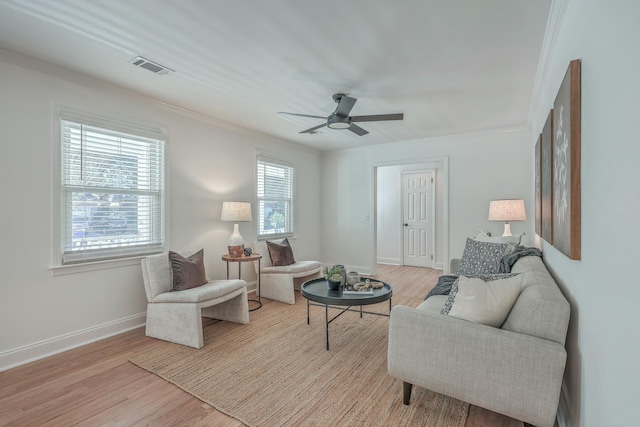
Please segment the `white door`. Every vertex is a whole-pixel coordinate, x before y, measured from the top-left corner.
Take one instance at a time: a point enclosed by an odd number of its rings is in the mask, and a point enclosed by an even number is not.
[[[434,258],[434,232],[433,209],[433,181],[434,175],[433,171],[414,173],[402,173],[403,199],[403,265],[433,268]]]

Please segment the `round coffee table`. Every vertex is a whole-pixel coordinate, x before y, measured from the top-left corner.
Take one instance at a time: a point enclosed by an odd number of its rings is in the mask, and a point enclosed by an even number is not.
[[[389,317],[389,314],[363,311],[362,306],[376,304],[389,300],[389,313],[390,313],[392,305],[392,287],[383,281],[383,287],[378,289],[374,289],[372,293],[344,294],[342,287],[338,290],[330,290],[324,278],[309,280],[301,285],[301,295],[307,299],[307,324],[310,324],[310,306],[325,306],[326,334],[326,349],[329,350],[329,324],[347,311],[355,311],[360,313],[360,317],[362,318],[363,313]],[[328,312],[329,308],[342,310],[330,319]],[[382,282],[375,279],[368,279],[372,282]],[[351,309],[355,306],[360,306],[359,310]]]

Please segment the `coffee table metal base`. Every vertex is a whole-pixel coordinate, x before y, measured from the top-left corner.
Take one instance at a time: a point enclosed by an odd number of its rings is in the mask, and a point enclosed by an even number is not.
[[[392,306],[392,301],[389,297],[389,314],[372,312],[363,310],[363,306],[361,304],[359,309],[353,309],[354,306],[347,306],[345,309],[344,306],[336,306],[328,304],[324,304],[312,302],[307,298],[307,324],[310,325],[310,306],[314,306],[325,307],[326,338],[326,350],[330,350],[329,341],[329,324],[346,312],[348,311],[359,312],[360,314],[360,318],[362,318],[364,314],[369,314],[381,316],[386,317],[390,317],[390,313]],[[329,308],[341,310],[341,311],[330,319],[329,316]]]

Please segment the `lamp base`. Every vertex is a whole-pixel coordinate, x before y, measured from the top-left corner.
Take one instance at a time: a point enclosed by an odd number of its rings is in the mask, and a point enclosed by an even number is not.
[[[507,236],[512,236],[512,234],[510,229],[510,225],[507,221],[505,224],[504,232],[502,236],[504,237]]]
[[[237,222],[234,226],[234,230],[229,240],[228,244],[228,248],[229,254],[233,257],[242,257],[244,250],[244,241],[242,237],[239,232],[238,226]]]
[[[244,252],[244,245],[239,245],[241,246],[228,246],[228,252],[230,256],[235,257],[239,257],[243,256]]]

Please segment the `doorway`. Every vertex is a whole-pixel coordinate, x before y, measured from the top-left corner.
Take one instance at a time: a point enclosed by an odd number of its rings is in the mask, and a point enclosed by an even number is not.
[[[448,222],[448,177],[449,173],[447,156],[432,158],[420,159],[409,162],[396,161],[373,163],[371,184],[373,222],[371,220],[373,247],[372,271],[377,264],[402,265],[417,265],[446,270],[449,261]],[[404,237],[405,232],[410,235],[410,223],[404,220],[404,206],[409,202],[403,199],[403,176],[417,178],[414,174],[424,174],[428,174],[424,184],[431,184],[431,189],[426,189],[423,195],[416,194],[413,204],[423,211],[414,211],[414,217],[430,220],[431,224],[413,227],[413,236]],[[419,256],[409,255],[411,259],[405,260],[405,242],[413,241],[413,253]]]

